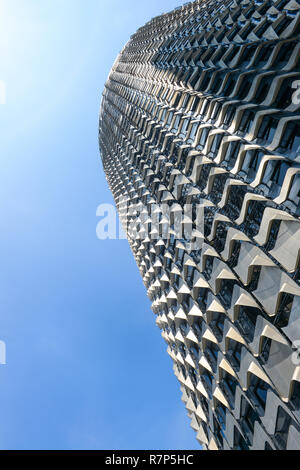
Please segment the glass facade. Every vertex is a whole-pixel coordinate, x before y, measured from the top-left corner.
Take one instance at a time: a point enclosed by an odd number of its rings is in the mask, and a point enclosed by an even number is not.
[[[99,138],[103,166],[131,247],[151,300],[157,324],[167,345],[182,392],[182,397],[198,440],[205,449],[278,449],[300,449],[299,402],[300,361],[296,353],[300,336],[300,228],[299,223],[300,185],[300,101],[297,97],[297,82],[300,78],[300,4],[298,0],[197,0],[153,19],[135,33],[118,56],[106,83],[101,106]]]

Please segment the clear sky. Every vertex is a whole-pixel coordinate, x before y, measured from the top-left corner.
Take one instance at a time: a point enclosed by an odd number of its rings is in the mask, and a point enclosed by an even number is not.
[[[7,103],[0,106],[0,215],[0,339],[7,343],[7,366],[0,366],[0,449],[198,449],[194,431],[190,428],[177,380],[173,375],[171,360],[168,356],[137,268],[126,241],[99,241],[96,237],[96,209],[99,204],[113,202],[103,173],[98,150],[98,116],[101,95],[106,78],[117,55],[132,33],[152,17],[179,5],[175,0],[0,0],[0,77],[7,85]]]

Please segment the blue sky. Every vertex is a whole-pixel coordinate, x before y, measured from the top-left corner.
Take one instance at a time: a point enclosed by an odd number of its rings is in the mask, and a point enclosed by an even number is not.
[[[177,0],[87,0],[0,0],[0,78],[7,84],[7,105],[0,105],[0,142],[1,146],[0,199],[1,228],[0,235],[0,339],[7,343],[7,365],[0,368],[0,449],[198,449],[197,443],[182,403],[178,382],[173,375],[171,360],[166,353],[166,346],[156,325],[138,270],[126,241],[99,241],[96,237],[96,209],[99,204],[113,202],[103,173],[98,150],[97,129],[100,100],[105,81],[115,57],[134,31],[151,18],[178,5]]]

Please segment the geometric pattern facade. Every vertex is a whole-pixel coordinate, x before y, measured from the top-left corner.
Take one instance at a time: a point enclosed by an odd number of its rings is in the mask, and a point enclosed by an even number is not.
[[[101,105],[99,140],[103,166],[131,247],[149,295],[158,326],[167,345],[182,392],[182,396],[198,440],[204,449],[300,449],[300,363],[298,353],[300,329],[300,100],[297,94],[297,82],[300,78],[300,2],[295,0],[208,0],[199,0],[185,5],[153,19],[135,33],[118,56],[106,84]]]

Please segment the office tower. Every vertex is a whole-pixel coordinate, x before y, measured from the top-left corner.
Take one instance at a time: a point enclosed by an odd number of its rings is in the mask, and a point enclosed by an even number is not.
[[[221,0],[199,0],[185,5],[150,21],[133,35],[116,60],[105,87],[100,114],[100,147],[104,169],[124,227],[152,303],[157,325],[161,329],[181,387],[182,396],[198,440],[204,449],[299,449],[300,363],[298,352],[300,343],[300,274],[299,261],[300,239],[300,91],[300,2],[295,0]]]

